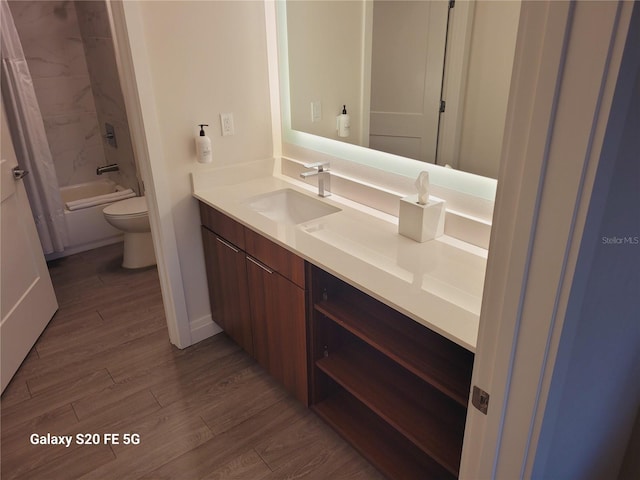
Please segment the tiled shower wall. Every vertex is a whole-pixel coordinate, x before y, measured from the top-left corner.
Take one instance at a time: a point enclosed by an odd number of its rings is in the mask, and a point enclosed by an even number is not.
[[[137,190],[136,170],[111,40],[105,2],[35,1],[10,1],[9,3],[33,80],[60,186],[97,180],[96,168],[107,163],[119,163],[122,172],[108,175],[116,182]],[[118,149],[108,146],[103,138],[105,120],[113,124],[116,130]]]
[[[105,131],[105,122],[114,126],[118,148],[114,148],[103,140],[105,159],[106,164],[118,163],[120,167],[120,174],[110,174],[118,183],[138,191],[138,185],[136,177],[136,169],[123,96],[119,79],[106,4],[105,0],[97,1],[74,1],[77,14],[79,28],[83,43],[98,120],[103,135]]]

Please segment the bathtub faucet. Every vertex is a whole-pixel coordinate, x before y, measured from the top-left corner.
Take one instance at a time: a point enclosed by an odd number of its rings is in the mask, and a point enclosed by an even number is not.
[[[109,164],[111,165],[107,165],[100,167],[97,168],[96,173],[98,175],[100,175],[104,173],[111,172],[119,171],[119,167],[118,164]]]

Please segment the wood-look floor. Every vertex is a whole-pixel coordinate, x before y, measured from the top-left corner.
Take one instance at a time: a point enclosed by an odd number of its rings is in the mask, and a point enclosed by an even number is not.
[[[284,391],[248,356],[222,333],[181,351],[169,344],[156,268],[128,271],[121,268],[121,243],[62,259],[49,266],[60,307],[1,398],[1,479],[208,479],[378,479],[382,476],[323,422]],[[30,444],[31,434],[73,435],[71,446]],[[104,444],[104,434],[138,433],[140,445]],[[76,434],[100,434],[99,445],[77,445]]]

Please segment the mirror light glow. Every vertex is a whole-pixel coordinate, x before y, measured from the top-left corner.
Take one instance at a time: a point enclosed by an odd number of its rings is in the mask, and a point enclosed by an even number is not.
[[[286,13],[286,2],[282,0],[276,3],[280,89],[283,142],[295,145],[339,158],[411,178],[417,178],[420,172],[425,170],[429,172],[431,182],[437,185],[488,200],[494,200],[497,184],[497,180],[457,170],[450,169],[435,165],[330,139],[291,129],[291,117],[289,79],[287,24]]]

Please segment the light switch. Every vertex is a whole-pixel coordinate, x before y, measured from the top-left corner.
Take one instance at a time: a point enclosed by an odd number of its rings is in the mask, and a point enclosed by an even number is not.
[[[318,99],[318,101],[312,101],[311,104],[311,121],[313,122],[317,122],[321,120],[322,116],[322,110],[321,103]]]

